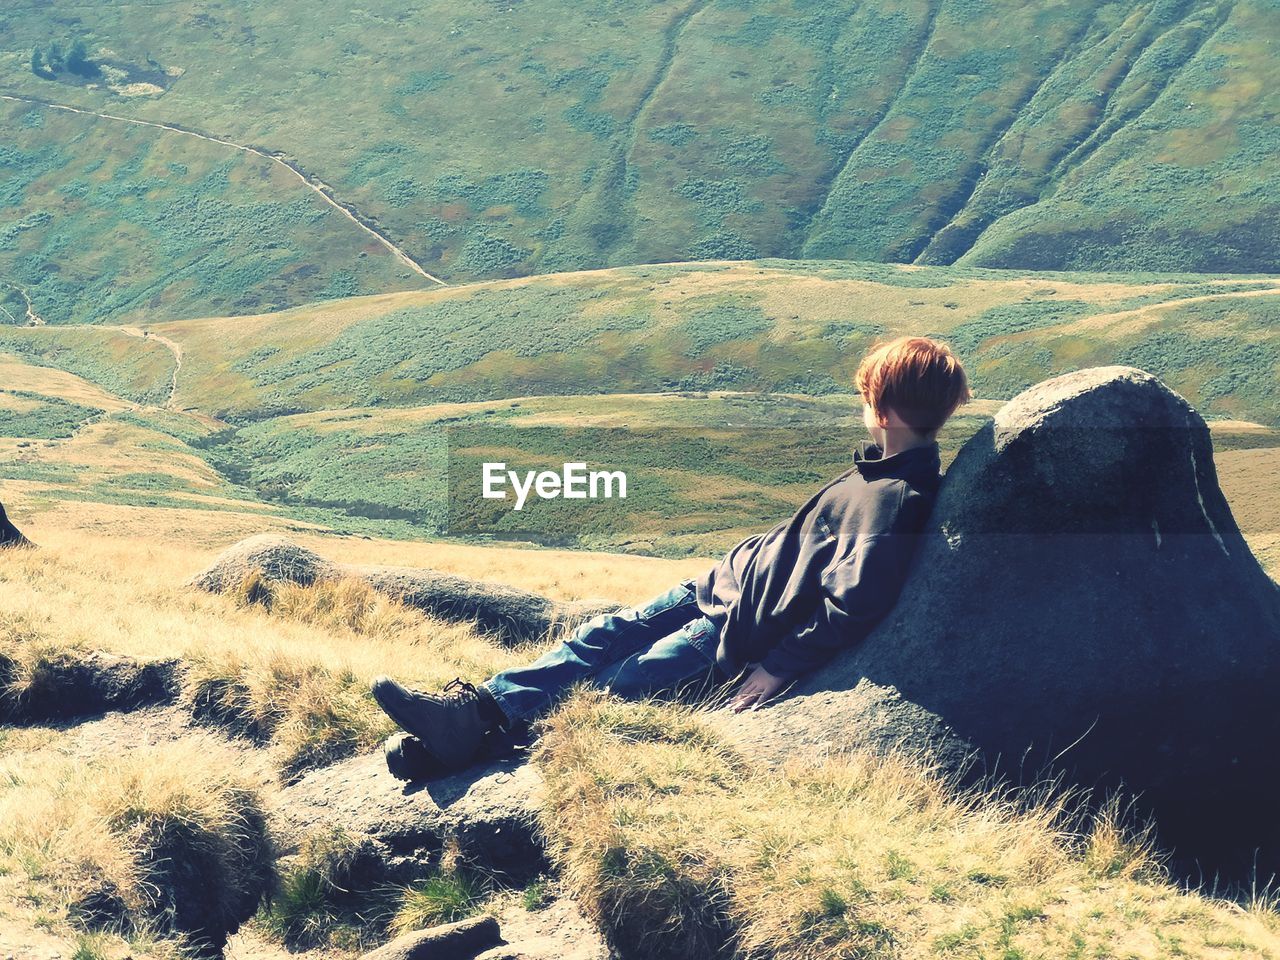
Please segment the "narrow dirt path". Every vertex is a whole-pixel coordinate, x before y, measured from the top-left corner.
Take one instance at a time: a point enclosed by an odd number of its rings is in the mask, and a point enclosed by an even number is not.
[[[1248,298],[1280,295],[1280,286],[1273,280],[1261,279],[1248,282],[1266,283],[1271,285],[1252,290],[1227,291],[1172,299],[1118,312],[1088,316],[1064,325],[1058,329],[1062,331],[1073,330],[1077,331],[1101,328],[1108,328],[1119,322],[1149,314],[1193,304],[1226,299]]]
[[[164,409],[175,409],[179,375],[183,364],[183,348],[178,342],[166,337],[135,326],[120,326],[103,328],[118,330],[130,336],[159,343],[170,351],[174,359],[174,368],[172,373],[169,394],[164,405]]]
[[[46,326],[46,321],[35,311],[33,301],[25,289],[18,285],[6,280],[0,280],[0,284],[16,291],[22,296],[26,304],[26,320],[28,326]],[[16,323],[18,322],[11,312],[4,308],[0,307]]]
[[[174,360],[174,367],[171,375],[168,395],[161,409],[177,410],[176,398],[180,373],[183,365],[184,350],[181,344],[169,338],[137,326],[121,325],[76,324],[57,324],[48,326],[53,330],[68,330],[77,329],[119,332],[131,337],[160,344],[170,352]],[[134,409],[139,409],[141,405],[131,402]]]
[[[280,152],[269,151],[173,124],[103,113],[37,98],[0,94],[0,100],[35,105],[101,119],[132,124],[171,132],[242,151],[280,165],[360,229],[375,239],[406,266],[425,279],[442,286],[448,285],[446,281],[428,272],[378,228],[374,226],[351,204],[338,199],[332,187],[314,175],[306,172],[295,160]]]

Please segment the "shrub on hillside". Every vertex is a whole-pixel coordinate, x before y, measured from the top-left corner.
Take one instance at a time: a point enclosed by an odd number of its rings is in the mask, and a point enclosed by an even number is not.
[[[531,251],[519,248],[505,239],[484,233],[476,233],[462,247],[459,262],[462,267],[474,275],[487,276],[512,271]]]
[[[689,258],[695,260],[746,260],[753,259],[758,255],[755,247],[750,241],[738,234],[731,231],[721,231],[696,241],[689,249]]]
[[[772,329],[773,320],[765,315],[759,306],[753,305],[726,304],[699,310],[690,314],[680,325],[680,329],[688,338],[692,346],[692,356],[702,356],[715,346],[732,340],[749,339]]]
[[[673,146],[684,146],[697,136],[696,128],[687,123],[675,123],[651,129],[648,133],[648,138],[653,141],[667,144]]]

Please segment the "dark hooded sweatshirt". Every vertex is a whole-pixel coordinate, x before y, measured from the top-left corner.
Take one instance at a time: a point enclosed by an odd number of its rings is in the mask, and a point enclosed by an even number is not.
[[[789,679],[818,668],[838,652],[859,643],[893,606],[903,585],[914,549],[930,513],[939,483],[939,453],[936,444],[922,445],[883,459],[878,446],[867,443],[854,456],[854,466],[821,489],[789,519],[734,546],[715,567],[696,580],[697,601],[704,614],[722,624],[716,661],[727,673],[736,674],[748,663],[760,663],[772,675]]]

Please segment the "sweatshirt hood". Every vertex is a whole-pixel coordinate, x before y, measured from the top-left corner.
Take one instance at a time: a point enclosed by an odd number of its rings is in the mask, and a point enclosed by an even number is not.
[[[865,441],[854,452],[853,458],[855,466],[865,479],[871,480],[886,477],[901,479],[915,486],[921,483],[935,482],[940,472],[940,452],[936,442],[910,448],[885,458],[880,447],[873,442]]]

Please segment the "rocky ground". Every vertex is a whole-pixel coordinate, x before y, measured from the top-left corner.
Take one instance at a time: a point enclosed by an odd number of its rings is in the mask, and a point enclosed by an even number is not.
[[[437,866],[443,849],[479,866],[506,892],[495,895],[484,905],[483,914],[497,920],[497,934],[482,950],[454,950],[446,956],[459,960],[606,960],[611,955],[600,935],[571,900],[550,881],[536,903],[525,903],[518,894],[521,885],[545,873],[547,865],[536,823],[542,784],[535,770],[521,758],[494,762],[463,774],[427,783],[405,784],[390,776],[380,753],[358,755],[308,774],[296,783],[282,787],[264,751],[250,741],[194,721],[188,707],[175,703],[65,720],[50,731],[58,752],[83,760],[123,756],[131,751],[187,741],[198,748],[211,743],[236,751],[269,801],[270,832],[282,863],[287,863],[307,836],[339,825],[375,855],[367,883],[411,882]],[[85,960],[80,942],[43,927],[37,915],[18,910],[0,921],[0,960]],[[323,960],[346,960],[353,951],[334,948],[288,949],[252,923],[230,938],[223,955],[228,960],[277,960],[300,956]],[[386,954],[401,960],[444,956],[439,951]]]

